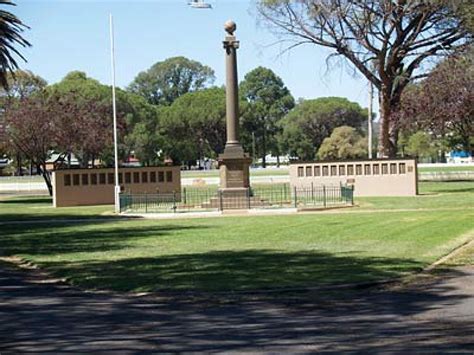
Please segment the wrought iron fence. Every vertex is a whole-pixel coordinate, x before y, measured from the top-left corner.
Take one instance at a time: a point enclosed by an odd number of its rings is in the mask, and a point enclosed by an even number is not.
[[[183,188],[181,192],[177,193],[145,194],[120,194],[120,212],[151,213],[174,213],[190,211],[200,212],[209,211],[219,211],[237,209],[295,208],[301,209],[308,208],[325,208],[333,206],[353,205],[353,186],[323,186],[297,187],[290,188],[289,184],[275,184],[273,185],[263,185],[231,192],[227,191],[223,192],[215,188]]]

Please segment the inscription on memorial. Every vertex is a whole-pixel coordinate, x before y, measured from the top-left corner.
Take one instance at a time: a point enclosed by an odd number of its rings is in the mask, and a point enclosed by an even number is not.
[[[227,173],[227,183],[229,187],[241,187],[243,179],[243,171],[239,170],[228,170]]]

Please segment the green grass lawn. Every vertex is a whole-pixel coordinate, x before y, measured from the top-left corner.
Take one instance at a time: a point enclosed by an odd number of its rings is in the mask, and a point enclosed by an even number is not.
[[[453,266],[470,265],[474,265],[474,244],[471,244],[466,247],[462,249],[460,253],[455,255],[454,257],[449,259],[446,264],[449,265]]]
[[[431,263],[474,236],[474,183],[454,183],[422,183],[420,187],[423,195],[411,198],[368,198],[356,200],[361,206],[347,211],[351,212],[248,217],[228,217],[207,219],[155,220],[118,220],[112,217],[104,218],[103,214],[111,211],[111,207],[53,209],[47,206],[48,199],[8,199],[0,202],[1,237],[0,256],[17,255],[31,261],[58,276],[68,278],[72,283],[88,288],[101,288],[125,291],[193,290],[198,291],[226,291],[289,287],[302,287],[386,279],[414,272]],[[79,221],[56,223],[37,223],[37,219],[83,219]],[[23,223],[7,224],[8,219],[22,219]]]
[[[95,206],[63,208],[53,208],[52,203],[52,199],[48,196],[34,196],[2,197],[0,194],[0,223],[3,221],[37,221],[55,219],[53,220],[70,219],[80,219],[115,218],[112,214],[113,210],[113,206]]]

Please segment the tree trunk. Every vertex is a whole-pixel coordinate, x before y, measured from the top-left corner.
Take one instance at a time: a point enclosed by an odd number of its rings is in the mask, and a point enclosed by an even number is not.
[[[394,158],[397,152],[398,128],[394,127],[391,121],[392,109],[394,105],[391,101],[390,94],[381,89],[379,94],[380,116],[380,126],[379,139],[378,156],[381,158]]]
[[[446,151],[443,149],[441,149],[439,155],[439,162],[442,163],[446,163]]]
[[[22,166],[20,165],[22,165],[21,156],[20,154],[17,154],[17,176],[22,176],[23,174],[22,170]]]
[[[51,180],[51,176],[49,172],[47,171],[45,162],[44,164],[39,165],[39,163],[37,168],[43,177],[44,180],[47,186],[48,190],[50,196],[53,196],[53,189]]]

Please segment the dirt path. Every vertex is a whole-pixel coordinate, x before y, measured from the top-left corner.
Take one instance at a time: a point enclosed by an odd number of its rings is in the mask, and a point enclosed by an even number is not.
[[[316,351],[337,352],[344,351],[398,353],[472,353],[474,349],[474,267],[457,268],[446,274],[401,289],[363,291],[347,294],[338,293],[335,298],[328,295],[305,295],[306,302],[283,301],[248,301],[224,303],[173,301],[152,297],[137,297],[85,292],[57,283],[44,283],[43,275],[33,270],[19,270],[8,264],[0,263],[0,353],[78,353],[93,352],[125,354],[155,352],[312,352]]]

